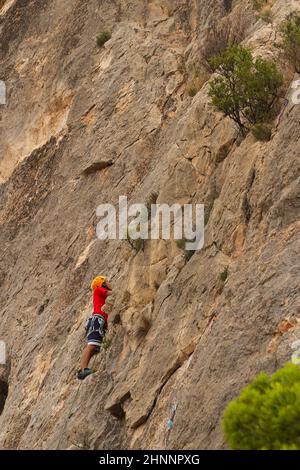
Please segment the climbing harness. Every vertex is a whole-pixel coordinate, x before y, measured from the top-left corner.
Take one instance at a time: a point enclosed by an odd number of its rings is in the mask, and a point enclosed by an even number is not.
[[[102,315],[92,314],[88,319],[85,326],[86,334],[87,335],[98,331],[103,338],[105,334],[105,321]]]
[[[177,409],[177,403],[171,406],[171,417],[168,419],[166,424],[167,428],[167,432],[165,440],[165,447],[167,450],[169,442],[170,434],[174,426],[174,422]]]
[[[86,330],[86,335],[88,344],[96,346],[99,351],[102,342],[105,335],[106,329],[106,324],[105,320],[103,316],[99,314],[93,314],[88,320],[88,321],[85,328]]]

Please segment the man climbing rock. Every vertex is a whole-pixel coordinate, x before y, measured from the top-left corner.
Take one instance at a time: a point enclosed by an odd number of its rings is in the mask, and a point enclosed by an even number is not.
[[[80,365],[80,368],[77,373],[77,377],[80,381],[84,379],[94,371],[88,367],[91,357],[98,352],[99,352],[101,343],[105,334],[107,327],[107,320],[108,316],[102,309],[108,296],[112,294],[112,288],[108,283],[105,276],[97,276],[93,281],[91,285],[93,292],[93,313],[88,320],[86,327],[87,344],[83,352]]]

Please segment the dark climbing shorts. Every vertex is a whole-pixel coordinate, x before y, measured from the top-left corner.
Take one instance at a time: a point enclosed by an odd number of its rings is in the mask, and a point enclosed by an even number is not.
[[[87,341],[89,345],[93,345],[99,347],[100,347],[102,341],[105,334],[105,321],[102,315],[92,315],[88,320],[86,327],[86,331]]]

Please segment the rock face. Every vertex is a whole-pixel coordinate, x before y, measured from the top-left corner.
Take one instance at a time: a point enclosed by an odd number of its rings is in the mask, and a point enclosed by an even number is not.
[[[0,3],[1,77],[7,88],[7,104],[0,107],[0,166],[1,178],[0,339],[6,342],[8,363],[0,368],[0,448],[33,449],[81,448],[102,449],[144,448],[161,449],[220,449],[225,447],[220,424],[225,405],[260,371],[273,372],[292,356],[291,342],[300,337],[299,284],[299,169],[300,107],[290,102],[269,142],[258,142],[249,134],[241,143],[234,125],[211,106],[207,93],[208,72],[200,65],[216,23],[254,48],[255,53],[271,57],[283,67],[287,86],[294,75],[279,49],[280,39],[276,29],[287,14],[299,8],[299,1],[278,0],[273,7],[273,24],[257,20],[250,1],[192,0],[114,1],[5,0]],[[142,202],[155,190],[159,202],[204,203],[206,212],[205,247],[187,260],[174,241],[154,240],[145,242],[144,249],[136,253],[125,240],[101,241],[96,238],[96,207],[103,202],[117,204],[119,195],[127,195],[129,203]],[[97,372],[80,384],[74,376],[84,343],[84,322],[91,310],[90,280],[98,273],[108,273],[115,291],[106,309],[110,316],[110,345],[94,359]],[[102,31],[111,31],[111,39],[98,49],[95,38]],[[166,423],[177,404],[173,430],[168,432]],[[191,85],[197,86],[196,94],[188,92]]]

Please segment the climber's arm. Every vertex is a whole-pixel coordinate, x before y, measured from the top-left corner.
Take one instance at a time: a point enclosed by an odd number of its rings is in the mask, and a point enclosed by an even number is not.
[[[112,291],[111,293],[112,289],[111,284],[110,285],[107,281],[105,284],[105,286],[108,290],[109,292],[110,290],[110,294],[107,295],[111,295]]]

